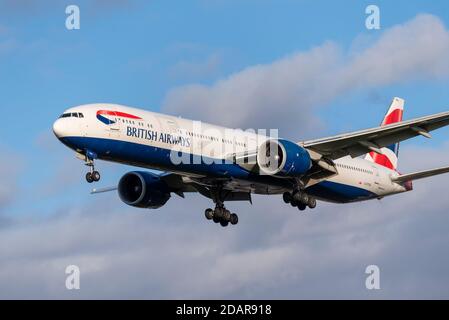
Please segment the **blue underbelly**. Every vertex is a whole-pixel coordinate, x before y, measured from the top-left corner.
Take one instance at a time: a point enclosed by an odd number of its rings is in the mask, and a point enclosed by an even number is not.
[[[265,176],[251,173],[238,165],[233,163],[226,163],[221,159],[216,159],[185,154],[187,157],[184,163],[174,164],[170,156],[173,150],[113,139],[106,139],[86,137],[65,137],[60,140],[67,146],[75,150],[92,151],[96,153],[99,159],[124,163],[140,167],[157,169],[169,171],[184,172],[203,175],[214,178],[232,178],[280,187],[290,188],[291,184],[287,180],[265,175]]]
[[[343,203],[359,201],[371,199],[378,196],[372,192],[362,188],[357,187],[334,182],[330,181],[323,181],[306,189],[307,193],[321,199],[339,203]]]

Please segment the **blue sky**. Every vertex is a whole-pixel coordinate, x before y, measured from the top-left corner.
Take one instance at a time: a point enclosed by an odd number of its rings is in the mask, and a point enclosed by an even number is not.
[[[199,84],[207,88],[250,67],[270,65],[289,56],[307,52],[328,42],[335,43],[343,53],[343,59],[351,59],[351,53],[368,48],[390,28],[411,21],[419,14],[427,13],[439,19],[444,26],[449,26],[449,3],[445,1],[292,1],[213,0],[189,1],[20,1],[0,0],[0,90],[2,117],[0,129],[3,164],[14,194],[2,210],[5,216],[23,216],[36,220],[75,208],[80,204],[89,206],[98,203],[88,195],[90,186],[84,183],[84,166],[52,136],[51,127],[54,120],[68,107],[91,102],[119,103],[157,111],[176,110],[176,115],[192,114],[181,106],[171,108],[169,94],[188,85]],[[287,132],[296,139],[317,137],[378,125],[393,95],[406,98],[406,119],[447,110],[449,106],[449,75],[437,76],[403,78],[380,85],[363,87],[338,94],[306,111],[320,121],[315,130]],[[81,12],[81,30],[68,31],[65,27],[65,6],[77,3]],[[403,144],[411,149],[425,143],[428,148],[444,148],[449,130],[435,132],[432,142],[419,138]],[[104,185],[113,185],[129,167],[100,163]],[[365,7],[374,3],[381,9],[381,30],[365,29]],[[113,203],[119,208],[126,208],[116,197]]]
[[[30,7],[4,4],[10,9],[0,13],[3,28],[2,37],[12,48],[3,50],[1,70],[2,105],[26,112],[23,123],[32,130],[33,135],[48,128],[55,117],[68,106],[95,101],[111,101],[158,110],[168,90],[176,86],[192,82],[208,83],[252,65],[269,63],[283,56],[319,45],[328,40],[335,41],[347,49],[357,36],[369,34],[374,37],[383,31],[367,31],[364,27],[366,1],[325,2],[305,1],[177,1],[169,3],[161,1],[141,2],[113,1],[110,6],[100,1],[96,4],[80,1],[82,28],[78,31],[69,31],[64,28],[66,2],[55,4],[36,4]],[[380,1],[382,28],[404,22],[423,12],[434,14],[444,21],[449,19],[448,5],[443,1],[428,3],[421,1]],[[392,94],[405,95],[412,105],[418,106],[426,103],[429,111],[444,109],[444,95],[437,82],[416,94],[422,83],[409,83],[405,86],[378,89],[387,102]],[[208,74],[193,79],[171,76],[171,69],[180,62],[201,63],[214,53],[222,55],[217,67]],[[349,99],[346,103],[361,126],[372,123],[368,117],[361,117],[365,109],[354,107],[362,102]],[[16,126],[12,118],[7,118],[2,129],[8,132]],[[420,114],[419,107],[410,107],[410,115]],[[14,136],[21,140],[31,132],[18,133]],[[340,107],[331,103],[330,109]],[[428,98],[440,99],[432,103]]]

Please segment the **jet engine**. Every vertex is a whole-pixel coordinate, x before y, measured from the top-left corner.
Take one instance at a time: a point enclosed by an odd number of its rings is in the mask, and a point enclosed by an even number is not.
[[[168,185],[157,175],[147,172],[132,171],[125,174],[120,180],[118,186],[118,193],[121,200],[128,205],[141,208],[145,208],[156,209],[164,205],[170,197],[170,191]]]
[[[312,164],[309,153],[305,149],[293,142],[286,140],[278,140],[272,139],[266,141],[258,148],[257,157],[257,163],[261,174],[283,176],[291,176],[295,177],[300,176],[307,172],[311,168]]]

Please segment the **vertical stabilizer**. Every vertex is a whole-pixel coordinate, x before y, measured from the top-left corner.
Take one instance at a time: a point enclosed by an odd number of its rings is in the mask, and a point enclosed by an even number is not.
[[[396,170],[398,163],[399,143],[395,143],[387,147],[381,148],[382,154],[371,152],[366,155],[365,159],[386,167],[390,169]],[[404,100],[395,96],[381,124],[381,126],[387,125],[399,122],[403,121],[402,120],[404,105]]]

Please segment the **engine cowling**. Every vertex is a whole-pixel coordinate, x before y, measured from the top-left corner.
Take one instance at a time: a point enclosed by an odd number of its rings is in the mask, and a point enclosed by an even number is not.
[[[170,191],[168,186],[165,182],[161,180],[159,176],[148,172],[143,172],[133,171],[125,174],[120,180],[118,186],[118,193],[121,200],[128,205],[141,208],[145,208],[156,209],[164,205],[170,199]]]
[[[303,148],[295,143],[287,140],[278,140],[273,139],[265,141],[258,149],[257,156],[257,161],[261,174],[269,175],[288,176],[300,176],[307,172],[311,168],[312,164],[309,153]]]

